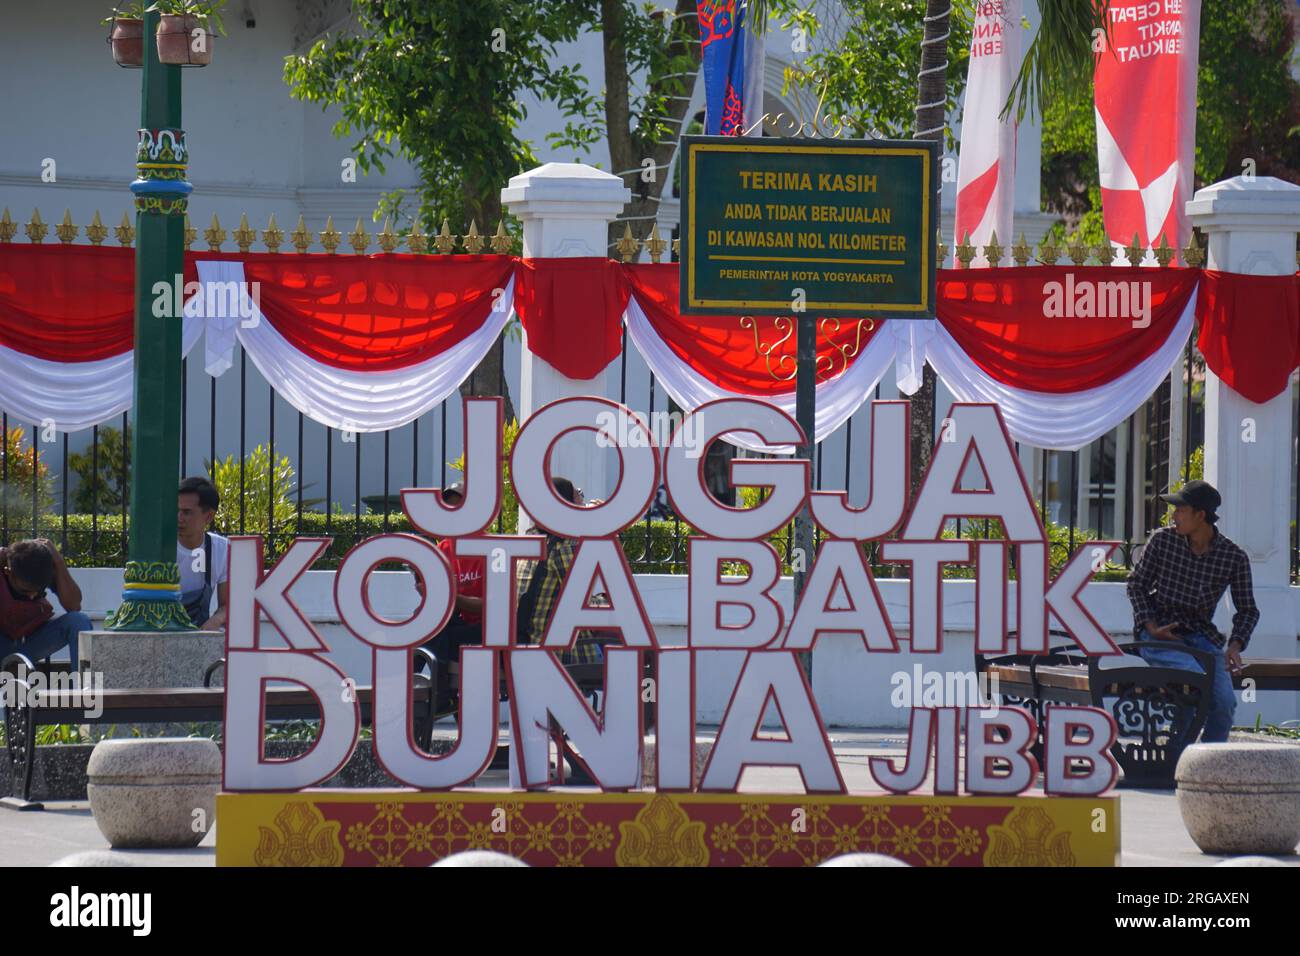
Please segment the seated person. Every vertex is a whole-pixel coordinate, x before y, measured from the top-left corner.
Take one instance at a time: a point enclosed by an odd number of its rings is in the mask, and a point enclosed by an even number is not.
[[[183,480],[178,488],[177,538],[177,561],[180,573],[181,600],[192,623],[201,629],[218,629],[224,627],[228,612],[228,598],[229,540],[208,530],[219,506],[219,495],[214,485],[206,477],[191,477]],[[212,612],[212,599],[215,592],[218,608]]]
[[[541,561],[520,562],[517,584],[518,610],[516,638],[519,644],[539,643],[543,637],[561,588],[572,566],[577,548],[576,540],[547,533],[545,558]],[[581,630],[573,648],[559,652],[558,657],[562,665],[598,663],[602,660],[601,646],[591,632]],[[552,477],[553,488],[561,498],[580,507],[594,507],[599,501],[585,502],[581,491],[566,478]],[[600,604],[605,595],[593,595],[592,604]],[[533,527],[528,533],[535,534],[539,531]]]
[[[49,539],[22,540],[7,548],[0,548],[0,642],[0,659],[16,652],[22,653],[34,661],[47,660],[56,652],[67,646],[73,669],[78,669],[78,633],[93,629],[90,620],[81,610],[82,593],[71,576],[62,555]],[[56,618],[45,594],[52,586],[65,613]]]
[[[458,556],[454,554],[453,539],[440,540],[438,546],[444,553],[456,577],[456,594],[453,612],[448,622],[438,634],[425,644],[439,660],[458,661],[460,646],[482,643],[482,624],[485,559],[480,556]],[[443,501],[450,506],[458,506],[463,500],[463,483],[458,482],[442,490]],[[416,574],[416,587],[423,599],[425,585]]]

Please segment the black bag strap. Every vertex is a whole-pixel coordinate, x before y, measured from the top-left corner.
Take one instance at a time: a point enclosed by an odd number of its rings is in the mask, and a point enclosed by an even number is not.
[[[210,532],[205,532],[204,539],[205,562],[204,575],[204,583],[205,587],[210,587],[211,583],[212,565],[212,536]]]

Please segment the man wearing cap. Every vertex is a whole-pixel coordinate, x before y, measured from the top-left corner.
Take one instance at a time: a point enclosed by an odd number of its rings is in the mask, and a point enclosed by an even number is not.
[[[1202,737],[1203,742],[1226,742],[1236,705],[1231,672],[1241,668],[1241,655],[1260,616],[1253,596],[1250,563],[1244,551],[1215,528],[1222,497],[1211,484],[1193,479],[1178,492],[1160,496],[1174,507],[1170,525],[1153,532],[1128,579],[1127,591],[1135,613],[1135,637],[1140,640],[1175,641],[1214,654],[1216,663],[1207,718]],[[1200,667],[1192,656],[1163,648],[1144,650],[1143,657],[1151,664],[1200,671]],[[1228,588],[1235,608],[1230,638],[1225,639],[1212,622],[1214,610]]]

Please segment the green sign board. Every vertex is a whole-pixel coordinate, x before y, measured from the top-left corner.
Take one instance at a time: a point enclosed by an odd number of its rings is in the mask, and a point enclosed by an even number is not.
[[[820,315],[887,315],[900,318],[933,318],[938,220],[937,191],[938,145],[929,141],[805,140],[686,136],[682,139],[681,313],[686,314],[754,314],[787,315],[801,310]]]

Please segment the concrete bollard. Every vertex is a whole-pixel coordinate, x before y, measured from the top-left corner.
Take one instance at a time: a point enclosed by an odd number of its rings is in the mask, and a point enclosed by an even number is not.
[[[191,847],[198,845],[214,822],[215,798],[221,779],[221,754],[213,740],[200,738],[105,739],[95,746],[87,767],[87,791],[94,819],[102,834],[114,848]]]
[[[1300,748],[1262,744],[1213,743],[1192,745],[1183,752],[1176,769],[1177,797],[1182,819],[1189,834],[1204,853],[1240,855],[1290,854],[1300,842]]]

